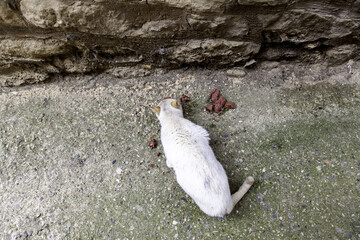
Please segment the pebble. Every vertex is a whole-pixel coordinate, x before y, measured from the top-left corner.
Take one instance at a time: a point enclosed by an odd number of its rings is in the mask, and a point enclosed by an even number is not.
[[[234,77],[244,77],[246,74],[246,72],[240,69],[230,69],[225,73],[229,76]]]
[[[121,168],[117,168],[116,171],[116,173],[120,175],[121,173],[122,175],[122,169]]]
[[[256,60],[252,59],[250,61],[246,62],[244,66],[245,68],[248,67],[249,67],[255,64],[256,62]]]

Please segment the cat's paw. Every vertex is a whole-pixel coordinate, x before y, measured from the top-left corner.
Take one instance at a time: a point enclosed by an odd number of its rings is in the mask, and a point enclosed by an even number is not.
[[[254,182],[254,178],[252,176],[248,176],[246,179],[246,184],[252,185]]]

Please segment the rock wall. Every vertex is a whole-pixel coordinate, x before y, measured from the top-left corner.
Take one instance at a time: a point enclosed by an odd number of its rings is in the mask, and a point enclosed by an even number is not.
[[[360,9],[360,0],[335,1],[293,0],[147,0],[86,0],[82,1],[66,0],[1,0],[0,5],[0,86],[11,86],[43,81],[55,74],[88,73],[105,71],[114,72],[133,65],[151,71],[158,67],[204,66],[209,67],[223,67],[237,65],[241,66],[260,61],[282,61],[287,60],[309,62],[318,62],[323,61],[327,64],[339,64],[359,57]]]

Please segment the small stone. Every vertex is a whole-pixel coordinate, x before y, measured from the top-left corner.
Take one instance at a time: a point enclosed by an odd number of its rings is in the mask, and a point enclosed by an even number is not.
[[[244,67],[249,67],[253,66],[256,62],[257,61],[253,59],[251,60],[246,63],[245,63]]]
[[[117,168],[116,171],[116,173],[120,175],[121,173],[122,175],[122,169],[121,168]]]
[[[234,77],[244,77],[246,74],[246,72],[240,69],[230,69],[225,73],[229,76]]]

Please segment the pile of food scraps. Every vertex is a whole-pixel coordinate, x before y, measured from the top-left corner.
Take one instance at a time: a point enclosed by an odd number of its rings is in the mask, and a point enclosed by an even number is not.
[[[221,95],[220,91],[216,88],[214,88],[211,92],[209,98],[209,100],[212,102],[205,106],[207,111],[211,112],[209,113],[214,113],[214,112],[219,114],[223,112],[225,110],[231,109],[235,109],[236,108],[236,104],[233,102],[225,100],[227,99]]]

